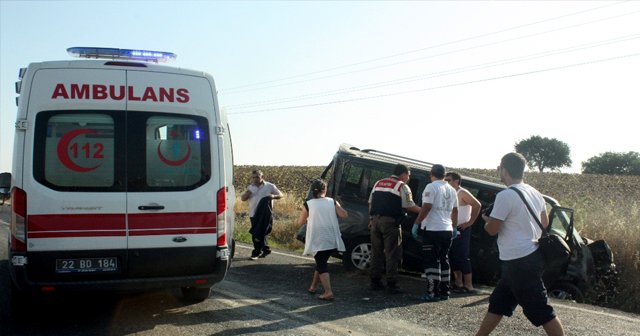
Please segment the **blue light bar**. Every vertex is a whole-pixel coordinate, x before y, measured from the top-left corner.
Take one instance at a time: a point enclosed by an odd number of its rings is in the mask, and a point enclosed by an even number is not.
[[[157,63],[171,61],[176,59],[177,55],[169,52],[145,50],[109,48],[87,47],[72,47],[67,49],[67,51],[71,56],[83,58],[108,59],[117,59],[132,60],[153,62]]]

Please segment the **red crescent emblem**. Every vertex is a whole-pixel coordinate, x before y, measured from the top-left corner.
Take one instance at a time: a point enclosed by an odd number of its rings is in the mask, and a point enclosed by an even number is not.
[[[164,156],[161,151],[160,147],[161,147],[162,142],[161,140],[157,148],[157,153],[161,161],[170,166],[178,166],[184,164],[190,158],[191,150],[189,143],[187,141],[187,151],[186,155],[182,158],[174,161],[175,160],[170,160],[165,157]]]
[[[72,161],[68,154],[68,149],[69,145],[73,139],[80,135],[87,134],[97,134],[98,132],[94,130],[88,129],[75,129],[64,134],[61,138],[57,146],[57,154],[60,161],[67,168],[77,172],[88,172],[97,169],[101,164],[97,165],[93,167],[85,167],[78,165]]]

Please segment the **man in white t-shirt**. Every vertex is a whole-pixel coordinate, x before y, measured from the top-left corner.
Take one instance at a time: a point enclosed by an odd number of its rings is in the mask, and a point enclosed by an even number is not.
[[[482,215],[485,222],[485,230],[490,235],[498,235],[499,258],[502,262],[501,278],[490,297],[488,310],[476,335],[488,335],[494,330],[504,316],[511,316],[517,305],[522,306],[522,311],[532,324],[543,327],[547,335],[564,335],[562,324],[549,304],[542,278],[545,263],[537,242],[542,233],[541,229],[516,191],[509,189],[505,189],[497,194],[490,216]],[[520,153],[507,153],[502,159],[498,170],[502,182],[511,188],[517,188],[522,194],[545,229],[549,224],[544,198],[535,188],[522,182],[526,161]]]
[[[241,196],[241,201],[249,201],[249,213],[251,224],[250,232],[252,235],[252,239],[254,246],[250,259],[253,260],[266,257],[271,251],[267,241],[267,237],[271,230],[272,221],[273,221],[271,200],[280,198],[284,195],[275,185],[263,179],[263,174],[261,170],[253,170],[251,176],[251,182],[245,191]]]
[[[431,183],[426,186],[422,196],[422,205],[421,210],[414,224],[414,233],[418,225],[422,231],[423,249],[425,253],[425,273],[427,280],[427,291],[420,299],[429,302],[449,299],[450,266],[448,257],[453,231],[457,227],[458,207],[458,201],[455,189],[444,180],[445,174],[444,166],[437,164],[432,166],[430,173]]]

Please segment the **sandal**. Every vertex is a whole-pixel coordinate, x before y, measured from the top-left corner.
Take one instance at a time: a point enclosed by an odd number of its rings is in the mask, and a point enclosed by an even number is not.
[[[334,297],[333,296],[329,297],[323,296],[325,295],[321,295],[317,297],[319,298],[318,299],[326,301],[333,301],[334,299]]]
[[[308,289],[307,292],[310,294],[316,294],[317,290],[313,289],[315,290]]]

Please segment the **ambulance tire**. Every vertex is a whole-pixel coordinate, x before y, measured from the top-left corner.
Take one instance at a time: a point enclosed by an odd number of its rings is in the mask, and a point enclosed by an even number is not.
[[[229,259],[227,263],[227,272],[230,268],[232,263],[232,261],[235,255],[236,243],[234,239],[232,239],[231,245],[231,249]]]
[[[182,287],[181,290],[184,300],[191,303],[197,303],[201,302],[205,300],[210,297],[211,291],[211,287]]]
[[[34,300],[32,293],[27,292],[23,290],[17,288],[13,282],[9,278],[9,282],[11,282],[10,289],[9,297],[10,313],[10,319],[17,321],[21,321],[26,320],[29,310],[30,305]]]
[[[236,243],[235,239],[232,239],[231,248],[230,259],[233,259],[235,255]]]

